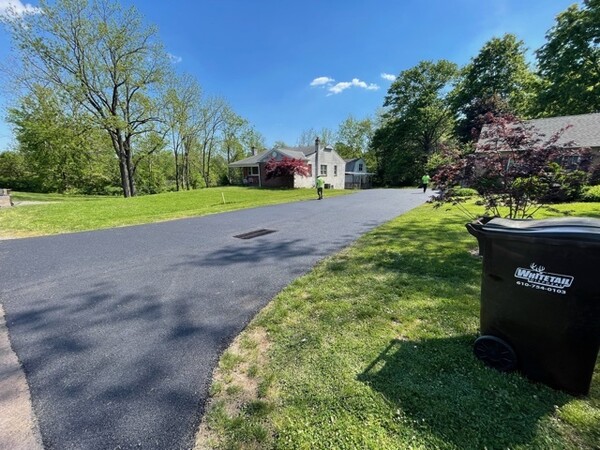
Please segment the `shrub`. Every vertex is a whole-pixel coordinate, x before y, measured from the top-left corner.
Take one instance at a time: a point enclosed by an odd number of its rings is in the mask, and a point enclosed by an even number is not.
[[[576,200],[580,197],[584,185],[588,177],[586,172],[579,170],[574,170],[570,171],[566,170],[556,163],[550,163],[540,178],[541,188],[544,194],[540,196],[540,201],[544,203],[561,203],[570,202]]]
[[[475,189],[469,188],[457,187],[453,189],[453,196],[463,198],[477,196],[479,192]]]
[[[600,185],[600,165],[597,165],[590,170],[590,174],[588,182],[589,185],[592,186]]]
[[[583,189],[582,195],[581,196],[581,200],[587,202],[600,202],[600,185],[595,185],[597,186],[589,186]]]
[[[101,193],[104,195],[114,196],[118,196],[122,195],[122,188],[117,186],[107,186],[104,188],[104,192]]]

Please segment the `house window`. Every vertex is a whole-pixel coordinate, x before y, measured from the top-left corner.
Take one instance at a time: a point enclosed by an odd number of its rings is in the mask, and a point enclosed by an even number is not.
[[[557,161],[563,168],[568,169],[577,169],[581,161],[581,157],[577,155],[572,155],[570,156],[565,156],[559,157]]]
[[[334,176],[337,176],[338,174],[338,166],[336,165],[334,165]]]
[[[327,176],[327,165],[320,165],[320,175],[325,176]]]
[[[359,163],[358,170],[360,172],[364,171],[363,170],[363,164],[361,163]]]
[[[312,164],[308,164],[308,169],[310,174],[314,173],[313,172]]]
[[[250,167],[250,175],[257,175],[259,174],[258,167]]]

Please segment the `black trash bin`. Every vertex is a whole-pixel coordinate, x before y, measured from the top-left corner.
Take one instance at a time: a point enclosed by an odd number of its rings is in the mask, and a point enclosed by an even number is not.
[[[591,218],[564,218],[541,220],[514,220],[497,218],[467,224],[468,231],[477,238],[483,261],[480,322],[481,335],[474,344],[474,354],[488,365],[504,371],[517,369],[529,378],[575,395],[588,395],[600,344],[600,220]]]

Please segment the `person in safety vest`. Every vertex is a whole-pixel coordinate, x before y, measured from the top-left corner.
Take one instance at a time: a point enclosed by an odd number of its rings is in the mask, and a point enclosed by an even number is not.
[[[430,182],[430,176],[427,174],[426,174],[422,176],[422,182],[423,192],[426,192],[427,187],[429,182]]]
[[[316,185],[318,197],[318,198],[320,201],[323,197],[323,188],[325,183],[324,182],[323,178],[319,175],[316,180]]]

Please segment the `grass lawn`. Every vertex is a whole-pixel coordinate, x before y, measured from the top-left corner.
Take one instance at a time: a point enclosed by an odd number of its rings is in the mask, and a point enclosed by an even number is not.
[[[95,200],[111,198],[111,197],[96,195],[76,195],[68,194],[46,193],[11,192],[11,198],[15,203],[22,202],[73,202]]]
[[[199,431],[196,448],[269,449],[597,449],[600,442],[600,368],[598,362],[589,398],[577,398],[528,381],[517,373],[503,374],[483,366],[472,354],[472,344],[478,334],[481,260],[469,252],[478,246],[465,229],[466,218],[455,209],[434,209],[428,204],[398,218],[362,237],[355,245],[318,264],[314,270],[282,291],[251,323],[222,356],[211,387],[212,398]],[[571,214],[600,217],[600,204],[569,204],[558,208]]]
[[[12,197],[14,202],[27,201],[46,202],[46,204],[25,205],[12,208],[4,208],[0,210],[0,238],[34,236],[89,230],[147,223],[187,217],[198,216],[234,210],[295,201],[316,199],[315,189],[265,189],[234,187],[222,187],[135,197],[134,198],[86,196],[68,196],[56,194],[44,194],[14,193]],[[344,195],[353,192],[346,190],[326,190],[326,196]]]

